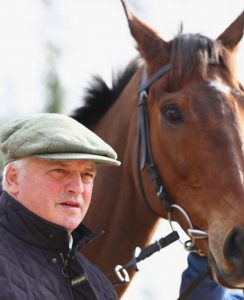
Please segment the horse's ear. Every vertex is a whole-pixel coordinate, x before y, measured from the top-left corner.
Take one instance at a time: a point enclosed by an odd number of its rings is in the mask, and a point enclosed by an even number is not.
[[[153,30],[141,21],[130,12],[125,3],[123,0],[121,0],[124,9],[128,22],[130,30],[132,35],[135,39],[137,43],[137,47],[140,53],[144,59],[148,62],[152,61],[157,55],[158,57],[158,53],[162,53],[162,56],[167,57],[166,53],[169,53],[169,44],[161,38],[157,32]]]
[[[232,51],[234,51],[236,47],[237,47],[243,36],[244,28],[244,10],[237,19],[233,22],[230,25],[218,38],[218,40],[220,40],[224,46]]]

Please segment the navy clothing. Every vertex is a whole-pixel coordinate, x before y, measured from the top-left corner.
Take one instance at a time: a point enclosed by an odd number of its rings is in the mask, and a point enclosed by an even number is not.
[[[0,300],[79,300],[115,300],[117,297],[111,284],[107,278],[79,252],[80,247],[89,241],[94,238],[94,234],[82,224],[72,233],[73,241],[73,246],[71,250],[69,248],[69,239],[67,231],[62,227],[49,222],[39,217],[28,210],[5,192],[2,192],[0,199],[0,286]]]
[[[199,286],[195,289],[189,297],[188,300],[244,300],[243,292],[236,290],[230,290],[223,287],[214,282],[211,278],[207,277],[207,278],[203,280]],[[207,259],[196,254],[192,253],[188,255],[188,266],[186,270],[182,274],[182,280],[180,290],[180,294],[185,290],[200,273],[208,268],[208,263]]]

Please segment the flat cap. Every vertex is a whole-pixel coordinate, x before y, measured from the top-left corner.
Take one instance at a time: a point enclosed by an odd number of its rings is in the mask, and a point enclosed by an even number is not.
[[[4,160],[4,165],[12,161],[31,156],[32,157],[51,160],[90,160],[100,163],[98,164],[120,165],[120,163],[117,159],[117,153],[106,143],[94,133],[75,120],[67,116],[53,113],[45,113],[41,114],[36,114],[15,120],[3,126],[0,130],[0,145]]]

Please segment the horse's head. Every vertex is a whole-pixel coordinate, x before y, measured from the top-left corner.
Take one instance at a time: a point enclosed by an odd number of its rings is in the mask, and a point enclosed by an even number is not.
[[[149,132],[153,158],[157,166],[161,179],[174,202],[182,207],[188,214],[195,228],[208,232],[208,239],[197,240],[197,246],[208,256],[211,268],[215,279],[225,286],[244,288],[244,90],[235,75],[234,61],[236,49],[243,35],[244,23],[244,12],[214,41],[200,34],[190,35],[180,33],[176,38],[169,42],[165,41],[156,33],[125,9],[131,32],[137,43],[138,50],[145,61],[148,78],[164,65],[171,64],[170,70],[151,85],[148,92],[147,106],[149,121]],[[156,197],[149,200],[151,207],[160,215],[165,215],[162,211],[162,207]],[[181,213],[172,211],[173,217],[187,230],[187,225]]]

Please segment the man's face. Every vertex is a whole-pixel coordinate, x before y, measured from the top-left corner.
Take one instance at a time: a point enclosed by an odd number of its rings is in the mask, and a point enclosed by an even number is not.
[[[54,161],[31,158],[25,166],[16,171],[16,182],[17,188],[14,197],[28,209],[37,215],[48,221],[64,227],[68,232],[72,232],[82,221],[90,204],[93,186],[96,170],[94,161]]]

